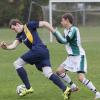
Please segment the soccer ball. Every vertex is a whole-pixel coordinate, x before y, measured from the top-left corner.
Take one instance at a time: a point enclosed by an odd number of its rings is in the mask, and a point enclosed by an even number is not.
[[[27,90],[26,89],[25,85],[21,84],[22,85],[18,85],[16,89],[16,92],[19,96],[20,94],[23,90]]]

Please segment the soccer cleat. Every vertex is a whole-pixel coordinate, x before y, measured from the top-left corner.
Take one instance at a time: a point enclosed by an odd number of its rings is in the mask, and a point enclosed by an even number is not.
[[[33,93],[34,91],[32,87],[30,89],[26,89],[27,95],[29,93]]]
[[[30,93],[33,93],[34,91],[32,87],[30,89],[26,89],[26,88],[22,90],[20,94],[19,93],[19,97],[20,95],[21,97],[26,95]]]
[[[100,99],[100,92],[96,92],[95,100],[98,99]]]
[[[21,91],[19,94],[20,97],[24,96],[28,93],[26,93],[26,88],[25,88],[22,90]]]
[[[79,90],[79,88],[77,87],[73,88],[71,88],[71,92],[75,92]]]
[[[71,90],[68,86],[66,89],[66,91],[65,89],[63,96],[64,94],[64,100],[69,100],[71,94]]]

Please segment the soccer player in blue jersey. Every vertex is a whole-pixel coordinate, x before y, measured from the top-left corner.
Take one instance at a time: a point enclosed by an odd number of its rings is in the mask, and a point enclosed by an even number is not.
[[[100,99],[100,92],[96,90],[96,89],[92,82],[85,77],[85,73],[87,72],[87,66],[86,55],[84,49],[82,48],[80,34],[78,27],[74,26],[73,24],[74,18],[73,20],[73,15],[69,13],[65,13],[62,17],[61,19],[61,23],[64,28],[65,28],[64,31],[64,36],[61,35],[59,31],[54,32],[54,34],[56,38],[61,44],[65,44],[65,48],[67,53],[68,53],[68,57],[63,62],[57,70],[57,72],[56,73],[63,79],[68,83],[71,85],[71,89],[76,90],[77,90],[77,88],[75,84],[73,84],[72,80],[70,78],[66,73],[68,71],[72,72],[76,72],[78,74],[78,78],[81,83],[82,83],[90,90],[95,94],[95,99]]]
[[[1,43],[1,47],[4,49],[8,50],[12,50],[16,48],[19,44],[23,42],[29,49],[29,50],[20,57],[14,62],[14,66],[19,76],[25,85],[26,86],[26,90],[23,90],[20,94],[20,96],[23,96],[29,93],[32,93],[34,91],[30,84],[30,82],[29,82],[27,74],[24,68],[24,65],[27,64],[33,64],[31,65],[35,64],[36,68],[41,71],[42,71],[44,75],[56,85],[62,90],[64,94],[64,98],[65,100],[69,99],[69,95],[71,91],[69,87],[66,87],[56,74],[53,73],[51,68],[49,52],[46,46],[47,45],[44,45],[39,36],[37,30],[37,28],[42,27],[44,27],[53,32],[55,31],[51,25],[47,22],[43,21],[31,21],[24,25],[22,24],[20,20],[16,19],[12,19],[9,24],[11,29],[16,33],[17,33],[16,39],[15,40],[12,44],[8,45],[4,42]]]

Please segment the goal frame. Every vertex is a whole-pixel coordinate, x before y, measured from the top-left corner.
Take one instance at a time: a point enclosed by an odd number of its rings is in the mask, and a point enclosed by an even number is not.
[[[92,3],[93,2],[100,2],[100,0],[49,0],[49,21],[52,26],[52,7],[53,3],[62,3],[60,2],[65,3],[65,2],[68,3],[66,2],[71,3],[75,3],[73,2],[79,3],[77,2],[82,3],[88,2],[86,3],[90,2]],[[53,42],[53,37],[51,33],[50,34],[50,42]]]

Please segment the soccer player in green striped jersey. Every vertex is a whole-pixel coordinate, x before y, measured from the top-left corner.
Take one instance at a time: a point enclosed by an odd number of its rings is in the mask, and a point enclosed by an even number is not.
[[[65,48],[68,54],[68,56],[62,64],[58,68],[56,72],[57,74],[58,75],[64,80],[68,83],[70,84],[72,91],[74,91],[78,90],[77,86],[73,83],[71,79],[66,73],[68,71],[72,72],[76,72],[78,74],[78,78],[81,83],[82,83],[95,94],[95,99],[99,99],[100,97],[100,93],[95,87],[92,82],[85,77],[85,73],[87,72],[87,66],[86,55],[84,49],[83,49],[81,44],[80,33],[78,27],[74,26],[73,23],[74,19],[72,14],[68,13],[66,13],[62,16],[61,21],[61,23],[64,28],[65,28],[64,31],[64,35],[63,37],[59,31],[57,31],[53,33],[59,43],[64,44],[65,44]]]

